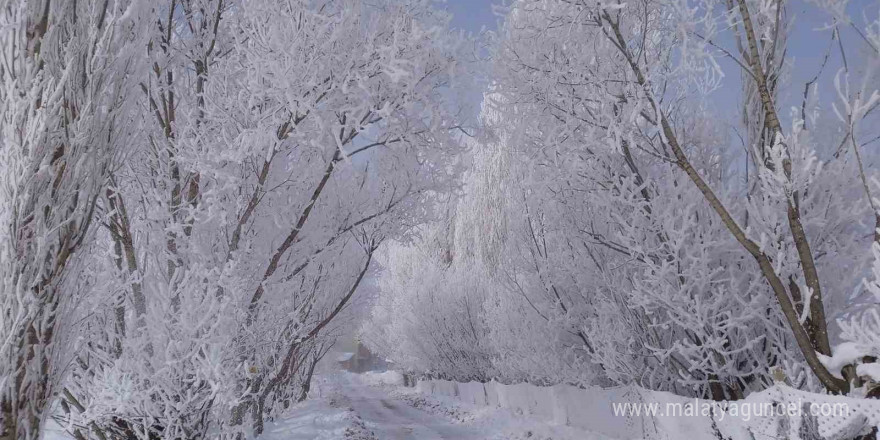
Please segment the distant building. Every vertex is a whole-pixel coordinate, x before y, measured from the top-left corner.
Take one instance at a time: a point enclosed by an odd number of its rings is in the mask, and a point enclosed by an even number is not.
[[[373,370],[383,370],[387,368],[387,363],[382,359],[376,356],[372,353],[362,344],[358,343],[356,348],[356,352],[344,352],[339,354],[336,359],[341,368],[351,372],[360,373]]]
[[[351,371],[354,366],[354,361],[355,353],[349,352],[340,353],[336,360],[343,369]]]

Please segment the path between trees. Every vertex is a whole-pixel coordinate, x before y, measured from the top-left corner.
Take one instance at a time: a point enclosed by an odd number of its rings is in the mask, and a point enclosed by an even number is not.
[[[372,440],[556,440],[603,440],[607,437],[564,426],[555,426],[496,408],[476,407],[421,394],[411,388],[380,383],[375,376],[341,373],[316,378],[316,391],[309,400],[299,405],[276,423],[267,425],[267,430],[259,440],[322,440],[327,439]]]

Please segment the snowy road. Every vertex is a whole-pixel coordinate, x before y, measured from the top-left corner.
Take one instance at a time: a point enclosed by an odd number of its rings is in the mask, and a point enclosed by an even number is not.
[[[258,440],[314,440],[318,439],[351,440],[452,440],[488,439],[486,429],[459,423],[441,414],[432,414],[412,406],[405,400],[392,396],[392,391],[397,387],[371,385],[364,381],[364,376],[346,373],[341,373],[318,379],[315,384],[319,390],[308,400],[275,423],[268,424],[266,431]]]
[[[484,439],[486,432],[473,427],[455,423],[446,417],[429,413],[409,405],[406,401],[392,398],[384,389],[367,385],[356,375],[345,375],[340,377],[344,382],[339,387],[345,390],[345,404],[351,407],[364,422],[367,428],[373,431],[377,438],[392,440],[407,440]]]
[[[265,433],[257,440],[552,440],[609,440],[604,436],[566,426],[553,425],[502,409],[473,406],[422,394],[412,388],[404,388],[399,383],[389,384],[387,375],[339,373],[316,378],[310,398],[279,418],[278,422],[268,424]]]
[[[564,426],[552,425],[501,409],[471,406],[423,395],[412,388],[404,388],[399,384],[391,385],[376,376],[339,373],[316,378],[311,397],[279,417],[276,422],[267,422],[265,432],[256,440],[552,440],[611,440],[604,436]],[[73,440],[71,436],[53,422],[45,430],[43,440]]]

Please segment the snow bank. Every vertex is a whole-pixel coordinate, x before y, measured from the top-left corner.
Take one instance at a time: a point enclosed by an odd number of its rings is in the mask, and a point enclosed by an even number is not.
[[[754,435],[795,438],[802,429],[813,429],[825,438],[848,438],[869,427],[880,425],[880,401],[814,394],[779,385],[736,402],[716,402],[699,399],[691,399],[663,392],[651,391],[635,387],[593,388],[583,389],[565,385],[543,387],[526,384],[505,385],[496,382],[482,383],[460,383],[438,380],[419,381],[417,388],[422,393],[449,397],[475,405],[502,408],[553,424],[570,426],[617,438],[652,438],[657,436],[671,438],[717,438],[716,432],[732,440],[751,440]]]
[[[481,383],[476,382],[462,383],[438,380],[419,381],[417,386],[418,390],[427,394],[447,396],[472,404],[510,409],[514,412],[557,425],[565,425],[585,429],[616,438],[643,438],[643,431],[641,427],[629,422],[626,417],[614,417],[611,402],[632,401],[631,388],[591,389],[580,389],[572,386],[560,385],[549,387],[541,387],[528,384],[520,384],[506,385],[495,382]]]

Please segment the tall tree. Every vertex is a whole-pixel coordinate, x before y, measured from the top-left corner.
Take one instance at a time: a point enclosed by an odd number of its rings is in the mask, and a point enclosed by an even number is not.
[[[115,161],[132,141],[130,123],[134,115],[133,78],[140,69],[140,50],[143,46],[140,7],[137,3],[96,1],[7,1],[0,6],[0,44],[3,53],[0,63],[0,109],[2,193],[0,245],[0,314],[0,354],[0,438],[38,439],[54,394],[58,391],[69,352],[66,348],[72,323],[69,318],[83,292],[72,288],[72,269],[80,265],[82,252],[95,228],[95,210]]]

